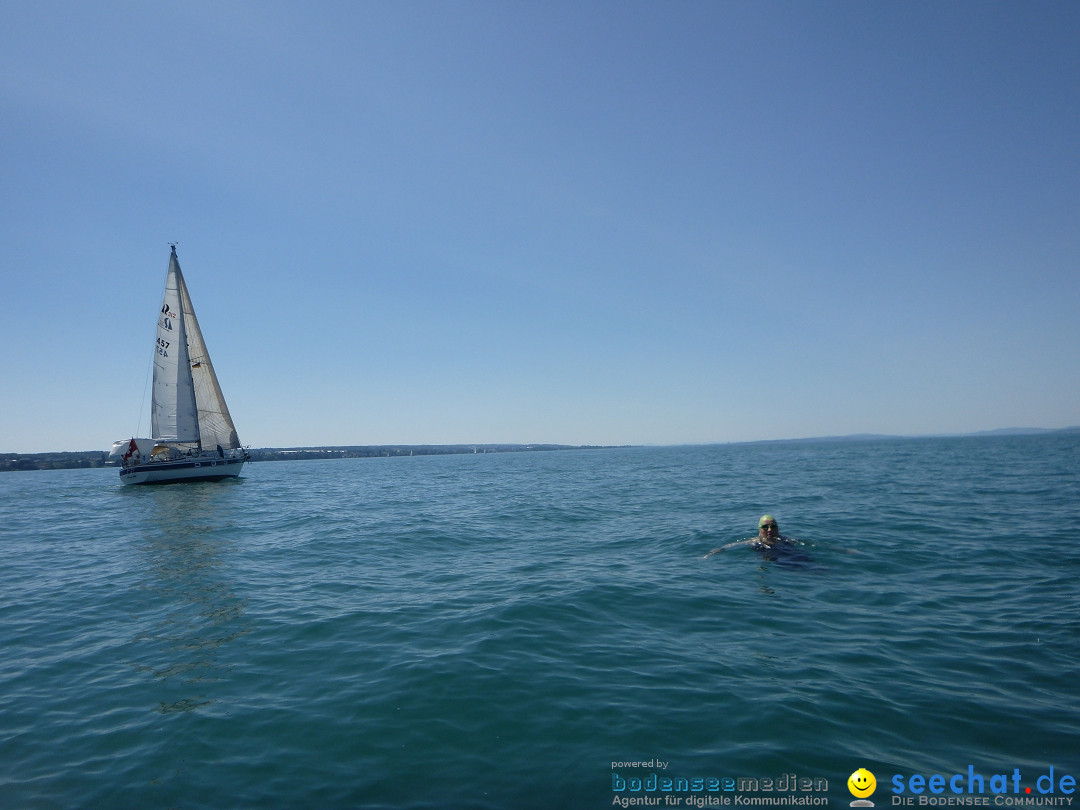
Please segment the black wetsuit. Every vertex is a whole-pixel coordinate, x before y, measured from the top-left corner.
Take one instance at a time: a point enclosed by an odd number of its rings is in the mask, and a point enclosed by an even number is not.
[[[750,546],[765,559],[784,565],[802,565],[813,562],[812,558],[803,551],[800,543],[789,537],[781,536],[771,543],[767,543],[757,538]]]

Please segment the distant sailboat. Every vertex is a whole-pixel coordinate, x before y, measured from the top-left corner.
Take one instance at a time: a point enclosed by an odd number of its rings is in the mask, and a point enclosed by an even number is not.
[[[155,348],[151,422],[152,438],[134,438],[114,443],[110,456],[121,459],[120,479],[125,484],[142,484],[216,480],[238,476],[249,455],[240,443],[211,362],[179,264],[174,244],[171,253],[163,302],[159,315]]]

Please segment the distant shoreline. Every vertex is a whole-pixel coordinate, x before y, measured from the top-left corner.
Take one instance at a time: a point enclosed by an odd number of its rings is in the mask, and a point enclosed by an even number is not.
[[[443,455],[602,449],[637,446],[633,445],[567,445],[539,444],[502,444],[408,445],[332,446],[248,449],[253,462],[267,461]],[[940,438],[998,437],[1080,433],[1080,425],[1064,428],[1010,428],[964,433],[911,435],[879,434],[860,434],[799,438],[752,440],[733,442],[706,442],[683,445],[654,445],[659,446],[704,446],[730,444],[765,444],[847,442]],[[0,472],[58,469],[81,469],[119,466],[108,459],[108,451],[62,451],[30,454],[0,453]]]
[[[336,446],[248,449],[252,462],[353,458],[394,457],[546,451],[588,449],[601,449],[612,446],[541,444],[469,444],[465,445],[404,445]],[[113,460],[109,460],[109,451],[61,451],[29,454],[0,453],[0,472],[64,469],[84,469],[120,466]]]

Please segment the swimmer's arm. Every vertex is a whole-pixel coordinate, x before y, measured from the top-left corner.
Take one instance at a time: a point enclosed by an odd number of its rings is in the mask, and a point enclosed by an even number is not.
[[[741,546],[749,545],[755,542],[756,538],[752,538],[727,544],[723,546],[716,548],[707,553],[703,558],[707,558],[713,555],[727,550],[733,548]]]

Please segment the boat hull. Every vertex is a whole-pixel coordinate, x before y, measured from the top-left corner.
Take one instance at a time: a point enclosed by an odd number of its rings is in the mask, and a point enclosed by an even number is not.
[[[197,458],[135,465],[131,467],[125,467],[120,470],[121,482],[126,485],[145,484],[159,484],[206,481],[214,481],[238,477],[246,459],[242,458]]]

